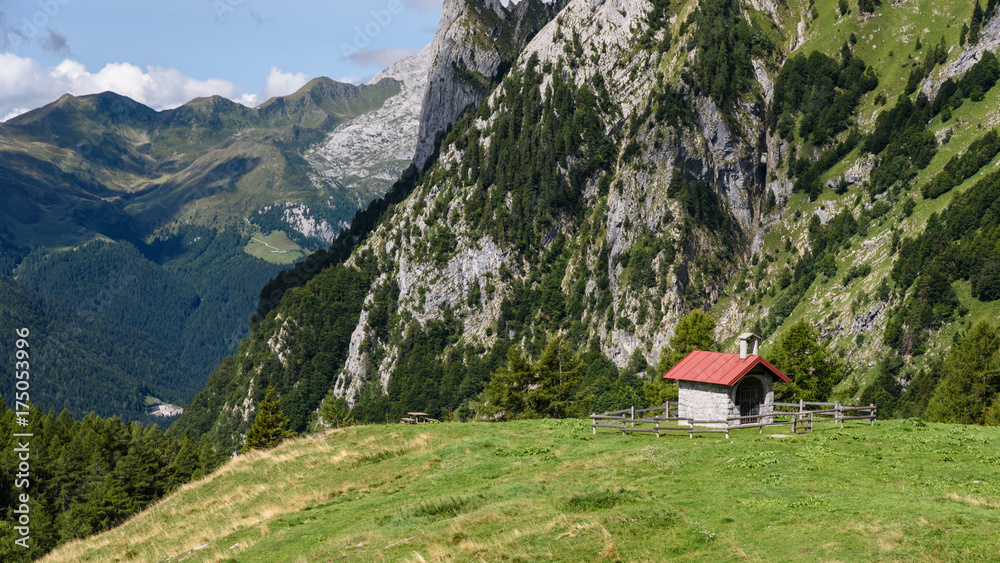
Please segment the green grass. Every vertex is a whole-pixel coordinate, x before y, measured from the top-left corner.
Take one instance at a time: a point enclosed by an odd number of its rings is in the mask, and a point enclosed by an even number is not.
[[[290,264],[306,255],[301,247],[289,239],[285,231],[273,231],[265,236],[258,232],[252,235],[250,242],[243,248],[246,253],[269,262],[277,264]]]
[[[994,533],[1000,521],[1000,429],[897,421],[850,424],[843,430],[821,422],[812,434],[780,438],[750,430],[734,431],[730,440],[704,436],[626,436],[605,430],[594,436],[584,420],[541,420],[499,424],[392,425],[351,428],[291,441],[274,450],[240,456],[207,478],[189,485],[113,531],[58,549],[44,561],[157,561],[187,557],[186,561],[531,561],[535,560],[684,561],[974,561],[1000,558],[1000,538]]]

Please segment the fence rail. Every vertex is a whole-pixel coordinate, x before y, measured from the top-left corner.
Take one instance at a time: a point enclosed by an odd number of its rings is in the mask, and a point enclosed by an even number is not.
[[[795,434],[813,432],[814,423],[831,421],[843,428],[846,420],[868,420],[873,427],[876,419],[876,408],[873,404],[868,406],[846,406],[836,402],[832,403],[799,401],[799,403],[771,403],[772,407],[797,407],[796,411],[775,411],[743,416],[730,416],[723,420],[700,420],[680,416],[678,402],[666,402],[663,406],[641,409],[631,408],[590,415],[592,431],[595,435],[598,428],[612,428],[625,434],[629,432],[654,433],[659,437],[661,432],[686,431],[692,439],[694,434],[709,433],[725,433],[727,440],[732,429],[758,428],[761,435],[765,427],[773,426],[790,425]],[[640,414],[662,412],[662,415],[644,416]],[[806,410],[808,406],[821,407],[834,407]],[[635,428],[636,424],[653,426]],[[675,425],[663,424],[674,421]]]

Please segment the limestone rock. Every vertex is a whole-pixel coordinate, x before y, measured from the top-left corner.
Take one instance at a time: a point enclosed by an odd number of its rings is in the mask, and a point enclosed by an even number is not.
[[[386,100],[382,107],[338,126],[327,136],[323,143],[306,154],[306,159],[321,176],[346,189],[353,189],[373,179],[381,180],[385,188],[395,181],[413,158],[416,149],[421,109],[428,85],[428,76],[433,60],[432,46],[428,45],[416,54],[398,61],[372,78],[373,84],[385,78],[393,78],[402,84],[400,93]]]
[[[954,60],[935,72],[923,82],[920,91],[932,100],[943,83],[948,79],[962,75],[981,59],[984,53],[988,51],[996,53],[1000,48],[1000,14],[997,14],[982,28],[978,42],[974,44],[967,43],[961,54]]]

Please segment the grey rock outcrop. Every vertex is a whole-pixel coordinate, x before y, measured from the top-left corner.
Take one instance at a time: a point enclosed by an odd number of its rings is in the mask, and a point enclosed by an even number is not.
[[[415,54],[396,62],[375,76],[370,83],[376,83],[385,78],[395,79],[402,84],[400,93],[386,100],[382,107],[336,127],[321,144],[308,152],[306,158],[320,176],[344,188],[356,190],[361,184],[379,180],[384,191],[412,161],[417,146],[421,109],[428,85],[428,77],[433,61],[432,44]]]
[[[433,152],[440,138],[465,108],[479,103],[499,77],[503,74],[527,43],[558,11],[566,1],[522,0],[518,2],[502,2],[498,0],[488,0],[480,6],[466,0],[445,0],[438,29],[431,45],[432,66],[428,80],[428,86],[422,106],[415,160],[417,166],[421,168]]]
[[[747,243],[755,239],[759,224],[754,202],[764,192],[768,155],[763,129],[763,109],[751,104],[739,104],[735,120],[726,118],[711,99],[690,94],[695,119],[689,126],[667,134],[661,144],[640,132],[643,154],[619,173],[620,184],[607,195],[603,240],[610,252],[606,263],[598,261],[596,251],[580,256],[580,266],[593,271],[608,269],[615,317],[627,318],[629,323],[603,323],[604,310],[582,313],[600,339],[602,352],[621,367],[637,352],[655,364],[660,349],[669,341],[674,323],[685,310],[683,289],[692,280],[678,277],[656,259],[653,266],[664,271],[666,291],[638,289],[622,280],[625,264],[620,260],[646,232],[678,241],[682,236],[681,223],[664,223],[666,216],[683,217],[684,209],[666,196],[666,189],[675,173],[688,174],[714,187]],[[470,237],[463,219],[450,220],[447,227],[457,238],[457,250],[446,262],[420,257],[420,239],[404,233],[426,233],[431,227],[427,203],[447,194],[447,205],[438,217],[461,217],[466,187],[427,186],[404,204],[397,222],[380,227],[367,245],[394,266],[400,314],[423,325],[449,311],[463,321],[463,338],[488,346],[499,336],[493,333],[503,300],[512,294],[504,275],[525,282],[532,272],[524,257],[484,235]],[[566,53],[568,38],[576,37],[586,56],[577,59],[563,78],[581,85],[600,75],[614,94],[619,113],[604,116],[609,129],[620,127],[642,110],[656,84],[657,59],[620,63],[635,55],[635,35],[644,27],[649,4],[642,0],[572,1],[531,39],[514,61],[514,68],[522,68],[533,55],[542,63],[557,63]],[[503,61],[503,45],[491,35],[486,43],[482,22],[492,20],[518,30],[517,18],[532,18],[528,13],[512,13],[541,3],[526,0],[519,4],[486,3],[473,17],[467,2],[447,2],[434,44],[435,62],[422,112],[416,162],[421,165],[434,149],[433,132],[442,133],[464,107],[479,101],[482,93],[461,77],[473,72],[488,78]],[[363,315],[352,341],[348,362],[340,375],[335,392],[352,400],[371,364],[370,349],[359,345],[367,331]],[[459,168],[462,157],[450,146],[437,162],[443,169]],[[758,84],[765,97],[771,85],[765,66],[756,64]],[[709,247],[717,242],[713,234],[701,233],[689,245]],[[639,312],[654,305],[660,316],[655,323]],[[590,204],[597,203],[596,184],[584,190]],[[382,365],[399,353],[385,345]],[[596,284],[588,283],[585,292],[589,299],[597,296]],[[721,287],[709,289],[709,300],[717,299]],[[552,77],[543,77],[542,91]],[[477,121],[481,129],[492,121]],[[557,224],[549,240],[561,231]],[[470,302],[473,294],[480,295],[477,303]],[[492,96],[503,96],[502,86]]]
[[[955,59],[934,73],[924,81],[921,90],[929,99],[933,99],[944,82],[948,79],[962,75],[974,65],[981,60],[984,53],[988,51],[994,53],[1000,50],[1000,14],[997,14],[982,28],[978,42],[974,44],[967,44],[961,54]]]

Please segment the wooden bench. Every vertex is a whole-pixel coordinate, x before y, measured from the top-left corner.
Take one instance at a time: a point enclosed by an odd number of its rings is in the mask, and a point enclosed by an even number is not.
[[[429,417],[429,414],[421,412],[407,412],[408,417],[401,419],[401,423],[416,424],[428,423],[436,420]]]

